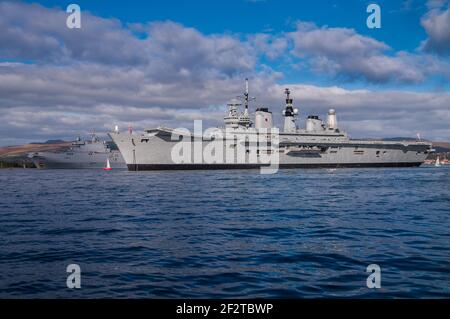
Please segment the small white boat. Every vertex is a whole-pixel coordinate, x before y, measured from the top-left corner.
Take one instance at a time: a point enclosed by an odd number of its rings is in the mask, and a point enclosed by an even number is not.
[[[441,166],[439,157],[438,156],[435,162],[435,167],[440,167]]]

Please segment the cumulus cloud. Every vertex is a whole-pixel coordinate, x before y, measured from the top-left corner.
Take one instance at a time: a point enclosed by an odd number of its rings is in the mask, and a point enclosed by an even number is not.
[[[26,4],[18,2],[1,2],[0,7],[0,30],[0,53],[3,58],[30,60],[34,62],[61,63],[73,62],[73,60],[108,64],[135,65],[148,61],[148,56],[144,42],[134,37],[128,29],[124,28],[120,21],[112,19],[105,19],[91,15],[87,12],[83,12],[82,19],[83,27],[79,29],[70,29],[66,27],[67,13],[63,10],[46,8],[36,4]]]
[[[93,129],[107,131],[117,124],[125,127],[132,123],[138,129],[160,125],[177,126],[190,126],[194,118],[216,123],[213,119],[220,119],[224,111],[224,103],[230,98],[241,92],[243,88],[243,77],[239,76],[234,77],[220,76],[195,80],[192,84],[188,81],[196,78],[197,74],[182,80],[163,81],[151,76],[145,69],[109,66],[93,64],[81,64],[60,66],[13,63],[1,63],[0,68],[0,106],[2,110],[0,120],[4,123],[0,129],[2,139],[11,134],[21,136],[23,132],[36,139],[43,135],[54,138],[65,131],[60,137],[69,138],[82,132],[87,132]],[[260,75],[251,85],[254,92],[261,91],[273,82],[267,75]]]
[[[46,8],[36,4],[29,5],[17,2],[2,2],[0,6],[0,29],[0,54],[4,59],[27,60],[37,63],[52,63],[65,64],[78,62],[104,64],[118,66],[147,66],[149,72],[163,72],[160,76],[168,75],[170,77],[181,75],[190,75],[189,71],[199,71],[212,70],[229,75],[253,69],[255,56],[238,39],[230,35],[216,35],[206,36],[192,28],[187,28],[174,22],[157,22],[139,27],[143,37],[136,37],[133,32],[138,29],[137,25],[125,26],[119,21],[114,19],[105,19],[94,16],[87,12],[82,12],[82,29],[70,29],[66,27],[67,14],[63,10]]]
[[[206,36],[192,28],[187,28],[172,22],[156,23],[151,23],[148,29],[149,40],[147,41],[151,57],[159,62],[170,61],[170,65],[179,70],[196,71],[201,71],[210,70],[222,72],[227,75],[233,75],[240,72],[252,70],[255,64],[255,58],[248,46],[240,41],[236,38],[228,35],[218,35]]]
[[[279,36],[275,36],[268,34],[258,33],[260,34],[251,35],[249,38],[249,42],[251,43],[252,47],[262,54],[266,56],[270,59],[275,59],[280,57],[285,54],[289,44],[287,38],[283,35]]]
[[[386,44],[377,40],[358,34],[354,29],[342,28],[319,27],[312,23],[298,22],[296,31],[289,34],[294,43],[293,54],[300,58],[308,58],[313,69],[317,72],[326,73],[351,79],[360,79],[377,83],[395,82],[418,83],[424,80],[428,71],[428,65],[424,65],[423,58],[406,52],[399,52],[389,56],[390,47]]]
[[[421,23],[425,30],[428,36],[428,38],[422,43],[421,47],[424,51],[429,52],[436,53],[440,55],[450,55],[450,9],[447,4],[447,9],[442,9],[443,4],[441,3],[440,5],[434,4],[431,5],[431,10],[421,19]]]

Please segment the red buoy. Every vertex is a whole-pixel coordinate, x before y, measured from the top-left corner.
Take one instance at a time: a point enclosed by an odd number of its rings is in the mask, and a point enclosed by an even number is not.
[[[106,167],[103,168],[103,170],[107,171],[111,171],[112,169],[110,164],[109,157],[107,160]]]

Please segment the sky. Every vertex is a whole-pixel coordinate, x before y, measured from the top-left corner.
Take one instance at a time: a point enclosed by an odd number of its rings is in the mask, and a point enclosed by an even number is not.
[[[281,112],[284,103],[283,88],[290,87],[295,105],[300,111],[299,125],[304,126],[305,116],[313,114],[324,118],[328,109],[336,108],[340,125],[354,138],[413,137],[418,133],[428,140],[450,140],[450,17],[449,0],[338,0],[293,1],[283,0],[171,1],[129,1],[98,0],[42,1],[0,1],[0,145],[13,145],[57,139],[72,140],[79,135],[86,136],[93,131],[103,135],[117,124],[124,131],[131,125],[135,130],[160,126],[192,128],[194,120],[202,119],[205,127],[221,125],[228,101],[243,91],[245,78],[249,78],[251,94],[256,100],[251,107],[270,107],[278,125],[282,124]],[[66,8],[73,2],[81,7],[81,29],[69,29],[66,24],[67,16]],[[366,23],[369,14],[366,9],[371,2],[381,7],[381,28],[369,29]]]

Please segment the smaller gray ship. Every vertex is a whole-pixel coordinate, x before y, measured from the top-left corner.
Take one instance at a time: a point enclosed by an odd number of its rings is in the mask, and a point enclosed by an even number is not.
[[[91,140],[83,141],[79,138],[71,144],[70,148],[57,152],[40,152],[30,153],[28,156],[33,162],[37,168],[42,169],[87,169],[94,168],[99,169],[105,167],[107,164],[108,158],[111,168],[126,168],[124,160],[121,154],[113,142],[102,141],[93,133]]]

